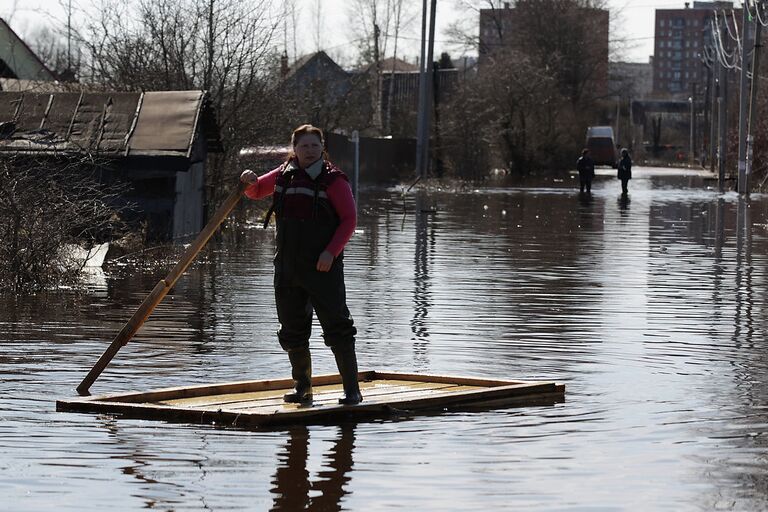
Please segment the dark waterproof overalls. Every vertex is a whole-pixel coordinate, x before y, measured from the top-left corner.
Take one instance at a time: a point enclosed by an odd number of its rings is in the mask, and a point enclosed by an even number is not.
[[[278,317],[281,326],[278,332],[279,341],[283,349],[289,352],[307,348],[309,344],[313,309],[322,327],[325,344],[335,350],[353,348],[355,339],[356,329],[347,306],[343,272],[343,252],[337,256],[328,272],[316,271],[317,260],[331,240],[339,224],[339,219],[328,198],[325,190],[337,179],[348,180],[341,170],[325,162],[322,171],[314,181],[303,169],[286,165],[276,180],[273,207],[277,224],[274,286]]]

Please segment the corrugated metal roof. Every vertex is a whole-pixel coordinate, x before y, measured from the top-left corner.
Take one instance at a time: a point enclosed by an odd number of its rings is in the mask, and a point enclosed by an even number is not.
[[[6,129],[0,131],[9,135],[0,139],[0,152],[37,152],[44,153],[89,152],[112,156],[178,156],[189,157],[197,133],[206,139],[208,151],[222,151],[218,128],[205,91],[171,91],[138,93],[110,92],[0,92],[0,121]]]

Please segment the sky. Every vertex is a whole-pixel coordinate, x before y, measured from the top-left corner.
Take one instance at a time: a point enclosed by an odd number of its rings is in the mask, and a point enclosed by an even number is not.
[[[611,37],[621,37],[627,40],[629,46],[616,56],[618,61],[647,62],[653,51],[654,9],[684,8],[684,0],[606,0],[611,13]],[[29,37],[40,23],[52,24],[64,17],[63,3],[69,2],[86,4],[81,0],[0,0],[0,17],[10,21],[11,27],[23,38]],[[321,31],[320,44],[332,57],[342,60],[351,58],[352,48],[348,18],[349,0],[322,0]],[[436,55],[445,50],[455,57],[463,52],[451,41],[444,31],[450,24],[458,20],[473,24],[476,18],[458,8],[456,0],[437,0]],[[410,26],[405,30],[398,54],[413,62],[419,52],[418,39],[421,27],[420,10],[421,1],[413,0],[414,9],[410,16]],[[313,34],[317,33],[314,13],[317,0],[298,0],[301,14],[300,25]],[[306,35],[297,41],[296,53],[301,54],[315,51],[317,47],[316,37]],[[294,44],[288,43],[291,50]]]

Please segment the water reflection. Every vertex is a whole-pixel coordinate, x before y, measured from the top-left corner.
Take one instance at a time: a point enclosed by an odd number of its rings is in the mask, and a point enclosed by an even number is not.
[[[739,346],[743,342],[749,347],[753,347],[754,323],[752,308],[753,296],[752,280],[753,276],[752,253],[752,228],[750,220],[750,198],[739,197],[737,215],[737,234],[735,280],[735,307],[733,340]]]
[[[414,265],[414,290],[413,294],[414,310],[410,323],[413,336],[412,338],[415,358],[420,365],[426,365],[427,342],[429,337],[428,318],[429,310],[432,304],[431,292],[430,265],[434,254],[436,237],[434,223],[430,221],[434,218],[424,207],[425,203],[423,195],[417,195],[415,203],[415,224]]]
[[[126,509],[222,510],[363,509],[371,502],[380,510],[561,509],[766,510],[768,360],[763,342],[768,324],[768,197],[757,194],[741,205],[735,193],[719,194],[694,180],[638,170],[630,202],[622,202],[613,178],[596,186],[591,197],[576,196],[571,185],[534,184],[453,192],[414,189],[408,196],[405,224],[400,190],[367,190],[359,228],[345,252],[349,301],[360,327],[359,352],[361,367],[385,370],[563,381],[569,387],[564,405],[415,417],[407,422],[380,422],[255,432],[54,412],[53,398],[72,395],[76,385],[148,292],[169,269],[131,265],[107,274],[107,287],[74,298],[62,293],[13,298],[0,295],[0,482],[8,511],[46,510],[63,501],[62,509],[102,511],[119,503]],[[276,341],[272,280],[273,231],[240,227],[220,235],[93,387],[96,393],[289,376],[288,364]],[[318,374],[336,371],[331,353],[320,346],[313,354]],[[421,212],[436,201],[442,207],[437,215]]]
[[[594,198],[592,194],[587,192],[580,192],[579,191],[578,196],[579,201],[582,206],[588,206],[594,202]]]
[[[321,511],[337,511],[342,509],[341,504],[343,497],[349,493],[345,487],[350,479],[349,474],[353,467],[353,455],[355,439],[355,424],[346,423],[339,426],[337,435],[330,448],[323,453],[323,463],[316,479],[311,479],[307,464],[310,445],[310,430],[306,427],[300,426],[287,430],[288,437],[282,450],[278,455],[278,465],[273,479],[271,492],[274,496],[272,511],[316,510]]]
[[[628,194],[621,194],[618,199],[618,203],[619,209],[622,214],[626,214],[629,210],[629,207],[631,202],[630,198]]]

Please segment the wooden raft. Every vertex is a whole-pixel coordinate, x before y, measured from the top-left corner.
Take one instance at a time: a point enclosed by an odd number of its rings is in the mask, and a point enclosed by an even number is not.
[[[171,388],[140,392],[123,393],[57,400],[57,411],[119,414],[127,417],[248,427],[252,426],[290,424],[325,424],[347,419],[360,419],[416,411],[442,410],[448,408],[459,409],[521,404],[552,404],[563,400],[565,385],[549,382],[515,381],[371,371],[359,372],[360,387],[365,400],[360,404],[352,406],[339,405],[338,400],[343,394],[340,375],[334,374],[313,377],[313,402],[310,406],[284,403],[281,396],[293,388],[292,379],[247,381]]]

